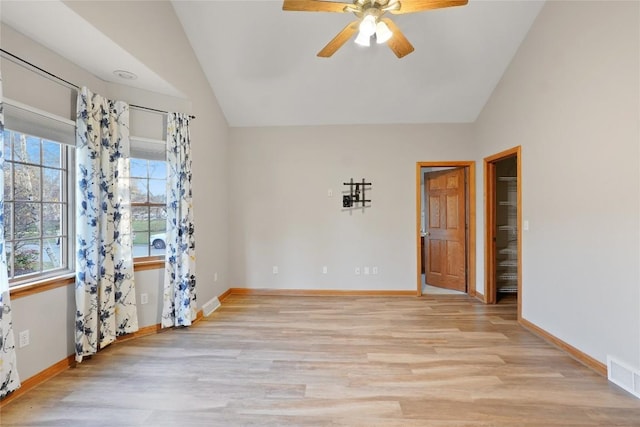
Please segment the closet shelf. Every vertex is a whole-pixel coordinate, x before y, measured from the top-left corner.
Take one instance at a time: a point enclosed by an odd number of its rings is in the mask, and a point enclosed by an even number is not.
[[[497,179],[499,188],[497,194],[500,195],[496,208],[497,217],[500,224],[495,226],[499,232],[496,238],[497,245],[496,252],[496,287],[498,292],[503,293],[517,293],[518,278],[517,219],[517,177],[507,176],[499,176]]]

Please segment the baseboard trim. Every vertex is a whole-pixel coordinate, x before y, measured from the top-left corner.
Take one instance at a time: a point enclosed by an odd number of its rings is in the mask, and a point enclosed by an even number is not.
[[[224,294],[224,299],[230,295],[251,295],[274,296],[399,296],[403,297],[410,296],[416,296],[416,291],[410,290],[405,291],[397,290],[336,290],[314,289],[281,289],[259,288],[231,288]]]
[[[16,390],[7,396],[0,400],[0,409],[13,400],[71,367],[76,367],[75,354],[73,354],[49,367],[37,374],[23,381],[20,388]],[[138,331],[129,334],[117,337],[114,344],[122,343],[134,339],[146,336],[161,333],[174,328],[162,328],[161,323],[140,328]],[[203,318],[203,311],[199,310],[196,315],[196,319],[193,322],[194,324]]]
[[[238,288],[229,288],[229,289],[220,295],[219,294],[218,298],[221,303],[226,299],[232,294],[232,290]]]
[[[117,343],[124,342],[129,340],[160,333],[173,329],[174,327],[162,328],[161,324],[152,325],[140,328],[138,331],[125,335],[118,337],[116,341]],[[196,314],[196,319],[191,323],[194,324],[199,321],[203,318],[203,311],[199,310]]]
[[[5,397],[0,402],[0,409],[7,404],[43,383],[71,367],[76,366],[75,355],[71,355],[66,358],[54,364],[33,376],[21,382],[21,387]]]
[[[603,376],[607,378],[607,368],[606,364],[602,363],[553,335],[529,321],[523,318],[518,321],[525,328],[569,354],[573,358]]]
[[[167,329],[163,329],[160,324],[152,325],[140,328],[138,331],[125,335],[117,337],[116,342],[119,343],[149,335],[156,334],[162,332]]]

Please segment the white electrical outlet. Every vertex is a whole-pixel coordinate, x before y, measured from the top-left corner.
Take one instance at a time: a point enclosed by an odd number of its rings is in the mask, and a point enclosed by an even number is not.
[[[19,348],[22,348],[29,345],[30,343],[30,335],[29,330],[24,330],[19,333]]]
[[[275,274],[273,275],[278,274],[278,266],[273,266],[272,271],[272,273]]]
[[[355,269],[355,273],[356,275],[360,275],[360,267],[356,267]]]
[[[140,296],[140,302],[142,305],[147,304],[148,304],[148,294],[146,293],[141,293]]]
[[[328,197],[332,197],[333,196],[333,192],[332,189],[328,189],[327,193]]]
[[[372,267],[372,273],[373,275],[377,275],[378,273],[378,268],[379,267],[376,266]]]
[[[218,273],[216,272],[214,272],[214,282],[217,282],[218,278]]]
[[[370,270],[368,266],[365,266],[364,269],[364,275],[368,275],[370,274]]]
[[[327,266],[323,266],[322,269],[322,274],[327,274],[328,272],[328,268]]]

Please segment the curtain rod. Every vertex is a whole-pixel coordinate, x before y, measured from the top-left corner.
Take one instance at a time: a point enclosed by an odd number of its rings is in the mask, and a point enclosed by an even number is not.
[[[0,48],[0,52],[1,52],[10,59],[14,62],[19,61],[21,64],[18,65],[25,65],[42,73],[48,77],[53,79],[59,83],[62,83],[66,86],[77,91],[81,89],[79,86],[65,79],[42,68],[4,49]],[[145,110],[162,114],[169,114],[169,112],[164,110],[132,104],[129,104],[130,107]],[[190,120],[197,118],[193,115],[189,115]]]

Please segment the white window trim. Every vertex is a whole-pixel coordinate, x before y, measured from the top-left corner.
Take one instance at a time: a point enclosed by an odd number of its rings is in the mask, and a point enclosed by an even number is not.
[[[4,96],[1,101],[4,107],[5,129],[56,142],[68,147],[66,151],[67,175],[64,183],[67,194],[67,214],[62,229],[62,233],[67,235],[67,248],[65,256],[67,261],[67,268],[31,275],[27,275],[9,280],[11,288],[26,286],[58,278],[63,278],[75,273],[75,170],[76,122],[72,120],[29,105]]]
[[[59,277],[64,277],[75,272],[75,178],[75,147],[46,137],[33,135],[5,126],[5,131],[15,132],[29,135],[44,140],[49,140],[60,144],[66,149],[64,150],[63,171],[66,166],[66,176],[63,174],[63,181],[61,185],[66,188],[66,207],[63,203],[61,215],[67,220],[62,222],[61,234],[67,236],[66,250],[63,256],[66,261],[66,266],[55,270],[34,273],[21,276],[14,278],[10,278],[10,288],[27,284],[30,284],[48,280]],[[5,159],[5,163],[14,161]],[[12,198],[11,203],[16,203]]]

